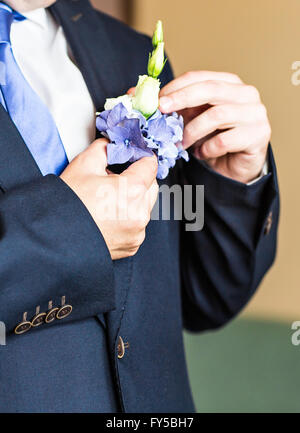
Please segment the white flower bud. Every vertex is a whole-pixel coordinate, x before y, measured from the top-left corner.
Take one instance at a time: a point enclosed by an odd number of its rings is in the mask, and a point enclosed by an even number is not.
[[[157,109],[159,104],[160,80],[151,77],[144,75],[139,77],[139,78],[135,93],[135,97],[133,99],[133,108],[139,111],[148,119]]]
[[[104,107],[105,110],[110,110],[120,103],[124,103],[123,104],[129,113],[132,111],[133,107],[132,100],[132,96],[130,95],[125,94],[116,98],[110,98],[106,99],[106,101]]]

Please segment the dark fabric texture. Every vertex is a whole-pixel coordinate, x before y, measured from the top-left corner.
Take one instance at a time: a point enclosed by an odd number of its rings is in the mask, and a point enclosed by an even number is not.
[[[134,257],[113,262],[100,232],[78,197],[56,176],[43,177],[17,131],[4,110],[0,108],[0,320],[4,321],[9,332],[6,346],[0,346],[0,412],[106,412],[117,411],[134,412],[193,412],[194,408],[188,381],[182,337],[183,327],[195,332],[220,327],[236,316],[249,300],[274,259],[279,208],[278,188],[274,160],[269,149],[269,174],[252,186],[246,186],[217,174],[192,157],[190,163],[180,162],[163,183],[170,185],[186,183],[205,186],[205,226],[201,232],[185,232],[184,221],[151,221],[147,228],[146,240]],[[138,75],[146,72],[148,54],[151,49],[151,40],[108,16],[94,10],[87,0],[59,0],[50,10],[63,27],[76,61],[84,76],[97,111],[102,109],[106,98],[120,95],[136,84]],[[63,294],[74,309],[68,318],[45,325],[18,336],[12,332],[26,310],[31,318],[38,304],[46,312],[49,299],[57,306]],[[123,358],[117,359],[117,342],[120,335],[129,345]],[[263,234],[269,211],[273,211],[273,225],[269,235]],[[162,85],[173,79],[169,63],[162,76]]]

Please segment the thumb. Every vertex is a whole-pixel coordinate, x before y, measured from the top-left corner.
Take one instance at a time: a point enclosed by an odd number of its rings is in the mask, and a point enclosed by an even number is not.
[[[145,157],[130,165],[121,175],[127,177],[128,181],[134,184],[139,184],[146,187],[148,191],[149,187],[150,188],[156,177],[158,164],[156,155],[152,155],[154,156]]]
[[[107,175],[106,168],[108,164],[107,161],[107,145],[109,142],[108,140],[103,138],[104,139],[98,139],[91,143],[91,145],[85,150],[84,154],[88,159],[89,166],[92,171],[99,175]]]

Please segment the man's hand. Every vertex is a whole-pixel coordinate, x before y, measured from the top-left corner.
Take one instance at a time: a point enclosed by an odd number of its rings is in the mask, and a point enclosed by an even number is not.
[[[157,199],[158,187],[156,180],[157,166],[157,156],[143,158],[132,165],[120,175],[111,174],[107,170],[107,161],[106,150],[107,140],[99,139],[92,143],[88,149],[80,154],[69,164],[60,177],[78,196],[86,206],[102,234],[105,240],[113,260],[129,257],[135,254],[145,239],[145,229],[150,219],[151,211]]]
[[[266,158],[267,149],[270,138],[271,131],[265,107],[261,102],[259,94],[256,88],[245,84],[235,75],[227,73],[200,71],[187,73],[167,84],[160,93],[160,110],[166,114],[176,110],[184,116],[185,126],[183,141],[183,145],[186,149],[194,145],[194,155],[200,159],[205,160],[209,166],[221,174],[238,181],[248,183],[260,175]]]

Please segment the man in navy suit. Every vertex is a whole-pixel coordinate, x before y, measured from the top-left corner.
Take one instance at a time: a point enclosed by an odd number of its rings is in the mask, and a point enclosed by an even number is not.
[[[133,164],[119,175],[106,170],[106,140],[96,137],[94,112],[102,110],[106,98],[121,95],[136,83],[138,75],[146,72],[147,55],[151,48],[151,40],[113,19],[93,9],[88,0],[10,0],[0,4],[0,59],[4,72],[0,86],[0,255],[0,318],[7,330],[6,346],[0,346],[0,412],[190,412],[194,410],[187,375],[182,337],[183,328],[196,332],[220,327],[238,314],[252,296],[274,259],[279,208],[278,190],[274,160],[269,146],[270,128],[265,109],[255,88],[245,84],[234,74],[203,71],[190,72],[174,80],[169,65],[163,73],[160,107],[163,112],[181,111],[185,119],[184,146],[190,151],[190,161],[177,164],[162,185],[205,185],[205,225],[202,231],[185,231],[186,220],[150,220],[150,214],[157,197],[156,158],[145,158]],[[120,178],[125,179],[130,187],[143,187],[125,203],[142,216],[138,221],[103,218],[104,206],[97,193],[107,185],[117,194],[111,194],[110,204],[120,211],[122,205],[117,199]]]

